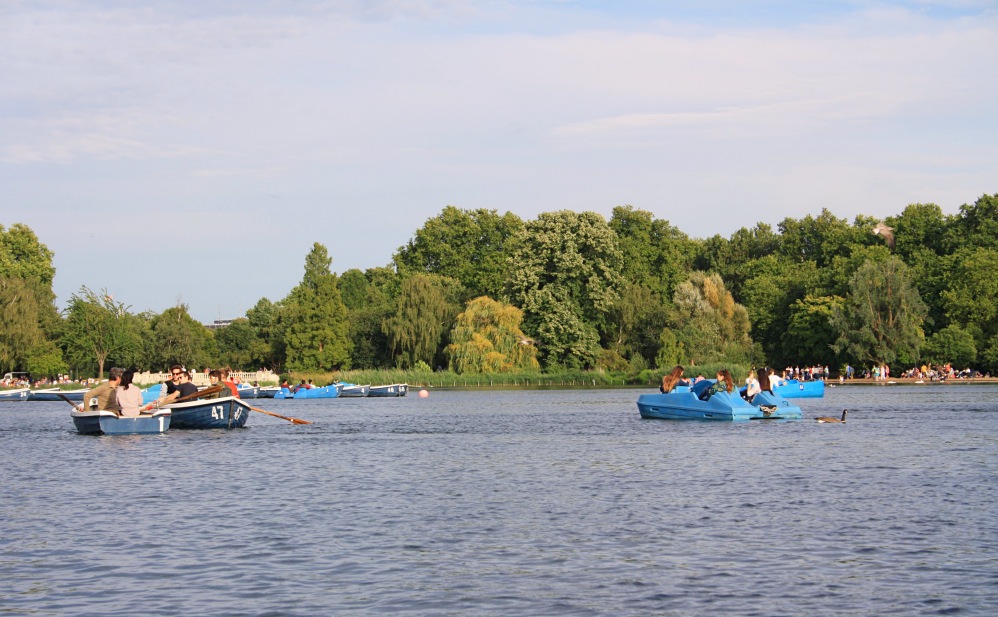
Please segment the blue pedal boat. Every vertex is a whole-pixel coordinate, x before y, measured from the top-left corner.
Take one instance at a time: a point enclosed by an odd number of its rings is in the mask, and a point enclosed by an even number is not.
[[[785,398],[821,398],[824,396],[825,382],[821,380],[807,381],[789,380],[780,385],[773,387],[773,392]]]
[[[244,427],[250,414],[250,406],[236,397],[224,397],[215,399],[197,400],[171,404],[163,408],[172,410],[172,427],[176,429],[231,429]]]
[[[699,395],[713,384],[715,380],[704,380],[691,387],[679,387],[667,394],[656,393],[640,395],[637,404],[641,417],[647,419],[708,420],[734,421],[760,419],[799,419],[803,416],[800,408],[792,405],[782,397],[761,393],[754,398],[754,404],[749,403],[738,394],[737,390],[732,393],[723,392],[715,394],[705,401],[699,399]]]
[[[138,434],[158,434],[167,431],[171,424],[171,411],[167,409],[159,409],[151,414],[142,414],[138,416],[122,417],[111,411],[104,410],[96,411],[72,411],[71,416],[77,431],[81,434],[133,435]]]

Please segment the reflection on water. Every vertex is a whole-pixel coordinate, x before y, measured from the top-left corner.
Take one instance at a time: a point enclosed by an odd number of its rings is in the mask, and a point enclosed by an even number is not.
[[[825,399],[799,401],[806,418],[850,411],[848,423],[784,422],[707,423],[640,420],[635,404],[639,390],[436,391],[427,398],[259,401],[267,410],[316,422],[304,427],[256,413],[244,431],[169,432],[152,436],[87,437],[74,434],[68,414],[58,403],[0,403],[0,456],[4,472],[0,527],[0,609],[10,613],[132,615],[502,614],[507,615],[725,614],[754,615],[991,614],[998,603],[998,522],[995,509],[998,468],[998,388],[973,386],[830,388]]]

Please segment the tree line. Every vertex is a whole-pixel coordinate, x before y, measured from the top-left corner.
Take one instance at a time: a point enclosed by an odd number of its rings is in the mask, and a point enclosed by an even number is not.
[[[985,195],[948,216],[936,204],[913,204],[885,220],[860,215],[851,222],[828,213],[741,228],[729,237],[692,238],[667,221],[632,206],[616,206],[609,221],[595,212],[549,211],[529,220],[493,210],[447,207],[426,222],[385,266],[334,273],[328,249],[317,241],[305,258],[302,280],[281,300],[260,299],[245,315],[214,331],[193,320],[184,304],[156,313],[135,313],[105,290],[79,289],[62,312],[55,306],[53,254],[26,225],[0,226],[0,368],[49,375],[64,373],[102,374],[110,364],[156,370],[175,362],[194,367],[225,365],[246,370],[268,367],[276,372],[388,368],[447,369],[461,374],[583,370],[637,373],[646,370],[724,362],[743,365],[912,365],[925,362],[998,371],[998,196]]]

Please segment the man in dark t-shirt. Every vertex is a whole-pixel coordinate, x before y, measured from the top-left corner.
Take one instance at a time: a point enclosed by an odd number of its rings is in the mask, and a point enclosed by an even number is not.
[[[176,385],[174,392],[168,395],[162,400],[162,404],[169,404],[180,398],[196,394],[199,390],[191,381],[190,375],[186,371],[180,370],[179,381]],[[175,380],[178,375],[174,372]]]

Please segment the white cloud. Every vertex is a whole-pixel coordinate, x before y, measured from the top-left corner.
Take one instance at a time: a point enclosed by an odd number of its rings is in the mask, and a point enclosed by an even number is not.
[[[794,4],[795,19],[739,26],[671,15],[616,14],[606,7],[582,12],[571,3],[407,1],[355,2],[171,3],[138,7],[129,2],[26,4],[0,9],[0,179],[42,238],[72,238],[55,227],[69,224],[59,211],[92,203],[117,213],[122,230],[163,223],[164,208],[267,223],[251,231],[257,239],[278,228],[304,246],[275,251],[266,261],[282,279],[297,272],[312,240],[329,244],[336,268],[382,266],[417,227],[447,204],[510,210],[524,217],[561,208],[604,212],[623,202],[653,211],[697,235],[696,212],[709,218],[722,234],[756,222],[764,211],[772,222],[827,207],[841,216],[896,214],[908,201],[936,201],[949,210],[997,188],[998,39],[995,13],[970,10],[965,17],[934,18],[942,3],[905,10],[857,1],[857,11],[815,16]],[[210,261],[199,241],[182,247],[191,261]],[[76,263],[56,266],[71,278]],[[956,3],[954,11],[988,5]],[[70,249],[53,245],[58,258]]]

